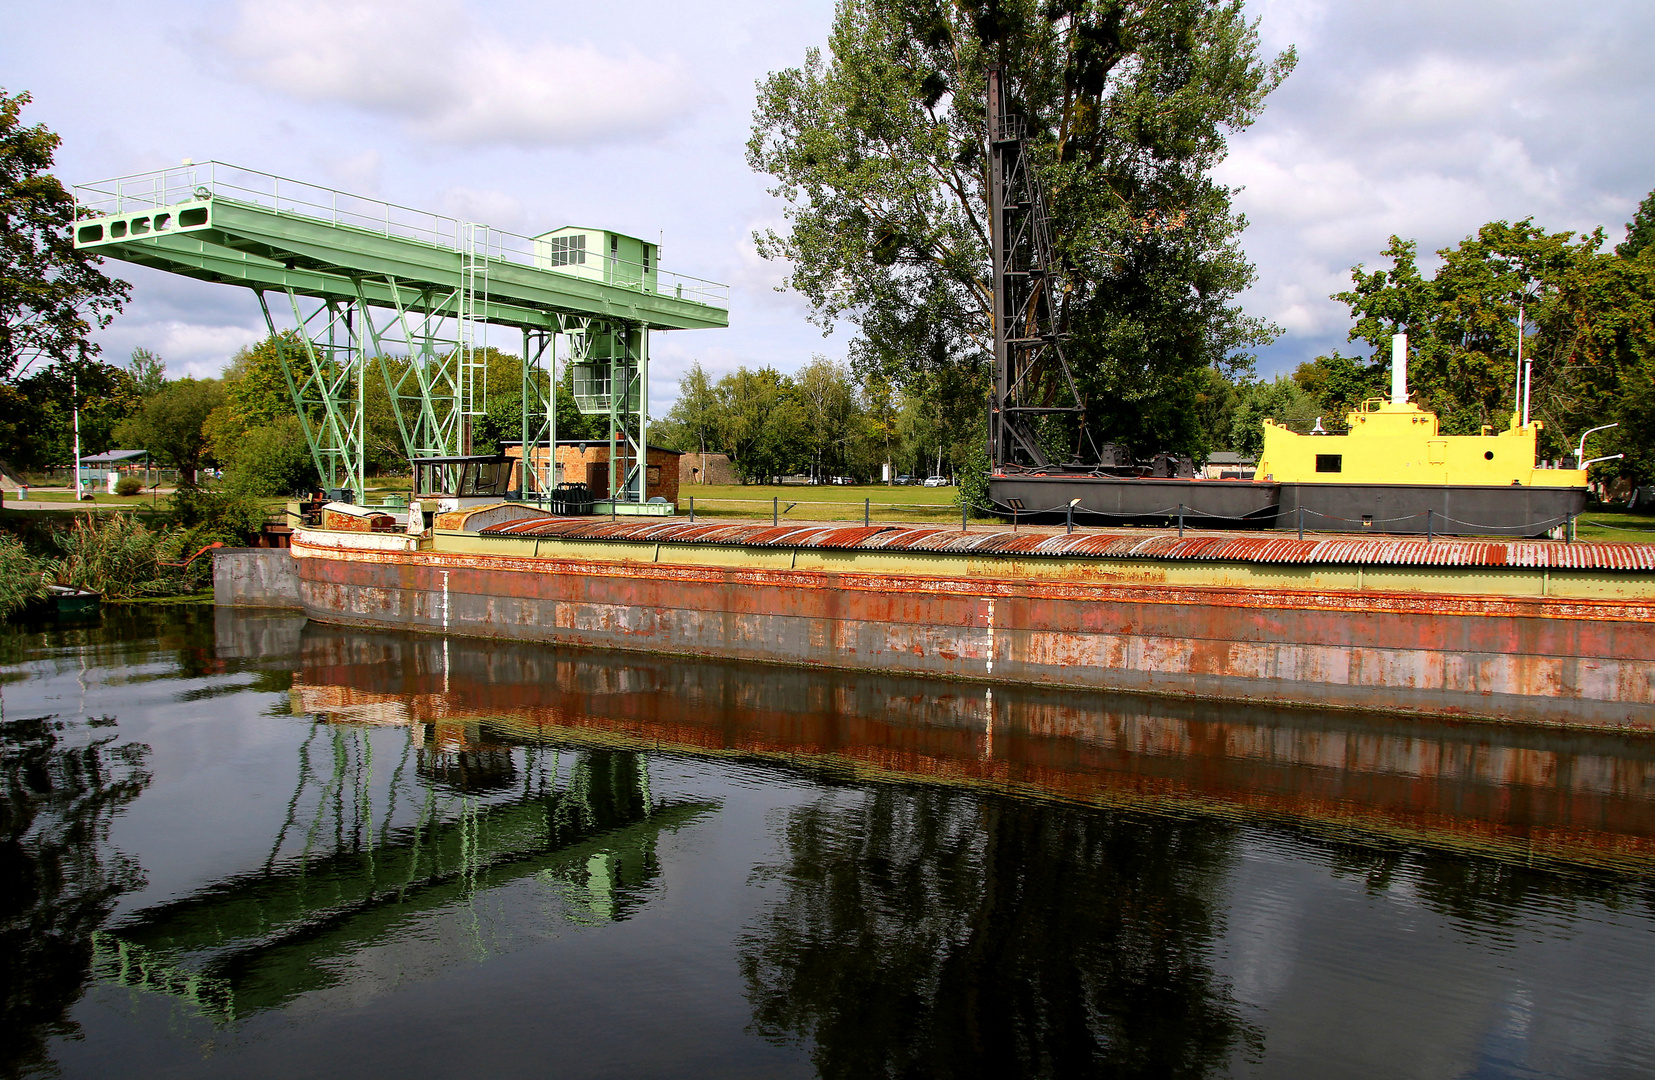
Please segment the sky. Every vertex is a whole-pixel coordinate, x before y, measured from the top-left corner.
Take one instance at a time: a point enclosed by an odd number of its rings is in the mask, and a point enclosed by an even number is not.
[[[651,344],[651,413],[662,414],[694,361],[716,376],[742,365],[796,370],[817,355],[844,359],[850,328],[824,336],[797,295],[775,291],[786,270],[757,256],[750,234],[782,223],[782,208],[744,161],[757,82],[827,42],[831,2],[465,2],[461,0],[62,0],[27,5],[12,0],[0,49],[0,86],[34,95],[24,122],[45,124],[63,138],[56,171],[70,185],[206,159],[228,162],[532,235],[575,222],[662,241],[662,268],[731,285],[730,329],[657,333]],[[1511,0],[1249,0],[1267,54],[1295,46],[1300,62],[1253,127],[1234,136],[1219,174],[1250,223],[1241,241],[1258,274],[1242,306],[1282,327],[1282,336],[1256,357],[1261,376],[1280,373],[1344,343],[1351,320],[1330,294],[1347,286],[1353,264],[1375,265],[1390,235],[1414,239],[1426,253],[1456,242],[1487,221],[1529,218],[1548,230],[1604,228],[1612,245],[1655,180],[1655,67],[1646,60],[1655,35],[1655,3],[1612,0],[1576,5]],[[112,362],[142,345],[165,358],[169,374],[217,375],[234,352],[267,332],[251,293],[112,262],[133,287],[132,302],[97,339]]]

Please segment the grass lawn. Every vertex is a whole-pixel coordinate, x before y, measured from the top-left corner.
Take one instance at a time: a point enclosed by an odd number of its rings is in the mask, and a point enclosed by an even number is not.
[[[1655,543],[1655,516],[1612,509],[1593,510],[1589,509],[1581,517],[1577,525],[1577,537],[1582,540],[1627,542],[1632,543]]]
[[[27,507],[30,503],[72,504],[76,501],[69,489],[55,490],[45,490],[31,487],[27,500],[19,500],[15,494],[7,494],[6,506]],[[80,500],[81,505],[135,506],[139,504],[148,505],[157,497],[148,491],[141,495],[129,496],[112,495],[100,490],[94,494],[91,500]],[[172,490],[168,489],[159,493],[159,501],[165,502]]]
[[[942,524],[959,521],[955,487],[886,486],[881,485],[681,485],[678,498],[678,514],[688,515],[693,497],[696,517],[768,520],[772,514],[772,499],[778,500],[774,508],[782,521],[862,521],[866,499],[870,518],[875,522],[908,522]],[[992,520],[974,514],[973,520]]]

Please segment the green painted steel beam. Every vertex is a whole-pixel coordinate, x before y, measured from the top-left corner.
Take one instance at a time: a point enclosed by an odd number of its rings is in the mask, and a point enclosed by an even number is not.
[[[221,283],[297,291],[320,298],[355,299],[355,288],[340,288],[340,279],[367,278],[392,279],[413,287],[449,292],[461,287],[463,255],[458,249],[418,239],[385,234],[227,198],[214,198],[83,220],[75,224],[74,245],[104,255]],[[497,257],[487,258],[489,323],[548,328],[558,315],[574,315],[659,329],[704,329],[728,327],[728,309],[643,287],[605,283]],[[166,219],[167,227],[159,231],[153,223]]]
[[[558,257],[552,241],[568,230],[531,238],[223,163],[186,164],[180,169],[160,170],[76,187],[75,247],[171,273],[254,291],[271,333],[279,340],[290,307],[299,346],[278,349],[284,374],[324,487],[361,490],[366,466],[364,387],[370,364],[377,363],[389,391],[404,451],[409,459],[470,453],[472,424],[487,408],[486,352],[489,326],[513,328],[523,334],[524,460],[535,460],[535,446],[555,443],[553,399],[537,380],[556,382],[554,338],[565,336],[572,361],[598,336],[630,342],[610,375],[635,384],[637,394],[605,409],[614,443],[628,452],[611,454],[612,473],[626,460],[625,474],[611,476],[611,494],[645,501],[648,331],[727,327],[728,287],[660,270],[657,249],[620,235],[576,263]]]
[[[156,238],[122,241],[101,246],[100,253],[141,265],[209,282],[284,293],[290,290],[304,297],[345,303],[358,301],[358,284],[362,295],[371,305],[395,310],[399,295],[408,311],[418,314],[452,314],[454,287],[421,289],[419,281],[398,282],[399,288],[364,275],[354,280],[342,274],[297,267],[289,268],[281,263],[220,244],[209,230]],[[486,306],[487,321],[495,324],[557,331],[560,327],[560,313],[492,300]]]

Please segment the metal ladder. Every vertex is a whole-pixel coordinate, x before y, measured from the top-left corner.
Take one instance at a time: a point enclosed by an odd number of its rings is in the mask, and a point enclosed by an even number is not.
[[[468,222],[463,224],[460,247],[462,261],[458,308],[458,345],[460,413],[465,416],[478,416],[486,413],[487,383],[486,349],[487,345],[487,313],[489,294],[489,249],[491,229],[487,226]]]

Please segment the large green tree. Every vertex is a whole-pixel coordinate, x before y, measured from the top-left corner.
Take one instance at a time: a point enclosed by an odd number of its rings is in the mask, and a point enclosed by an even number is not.
[[[225,388],[219,380],[185,377],[165,384],[161,390],[144,400],[142,407],[120,426],[116,436],[133,447],[150,450],[162,464],[178,468],[181,485],[196,486],[198,471],[208,459],[213,446],[212,433],[207,424],[208,418],[226,402]]]
[[[75,413],[78,406],[82,454],[91,455],[115,448],[119,426],[139,404],[136,382],[130,372],[93,359],[78,359],[33,369],[22,379],[0,382],[0,456],[18,468],[33,469],[68,465],[73,456]]]
[[[653,438],[681,451],[697,453],[700,457],[697,476],[705,483],[707,453],[721,451],[721,431],[724,423],[719,395],[699,361],[680,378],[678,396],[674,404],[658,426],[651,428]]]
[[[41,359],[50,364],[81,360],[98,353],[98,346],[88,338],[93,329],[106,326],[130,294],[128,284],[105,276],[98,268],[102,259],[74,248],[69,230],[75,213],[74,198],[50,172],[61,138],[41,125],[23,126],[20,112],[32,100],[27,93],[9,94],[0,88],[0,378],[11,378]]]
[[[760,254],[789,263],[787,285],[805,295],[824,330],[845,319],[858,327],[852,360],[929,394],[965,399],[944,412],[980,417],[992,341],[983,89],[989,64],[1004,68],[1011,101],[1027,119],[1066,277],[1060,315],[1074,334],[1068,351],[1099,436],[1196,449],[1203,438],[1192,407],[1204,367],[1246,367],[1248,348],[1271,339],[1275,329],[1243,315],[1233,301],[1253,275],[1236,242],[1244,222],[1211,172],[1224,156],[1227,136],[1253,123],[1267,95],[1293,67],[1293,53],[1265,59],[1240,3],[1214,0],[841,0],[826,54],[812,48],[803,66],[774,73],[762,83],[747,157],[754,168],[776,178],[773,192],[786,203],[787,228],[758,235]]]
[[[768,367],[751,370],[743,367],[719,380],[717,387],[723,421],[723,442],[729,450],[734,468],[743,481],[765,482],[799,468],[807,458],[804,437],[806,423],[793,380]]]

